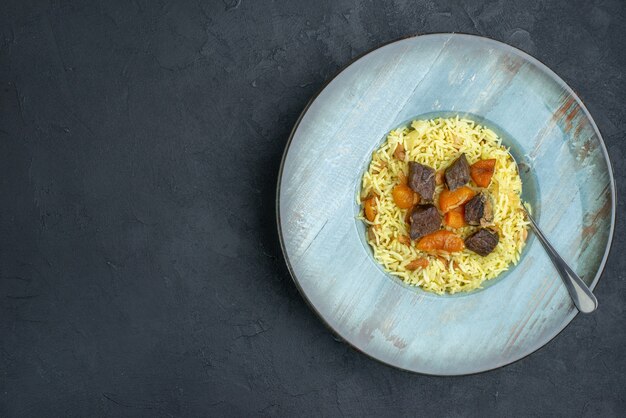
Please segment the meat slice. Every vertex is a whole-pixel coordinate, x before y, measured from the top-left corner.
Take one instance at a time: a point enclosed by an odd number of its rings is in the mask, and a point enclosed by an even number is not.
[[[431,203],[433,200],[435,188],[435,177],[436,171],[432,168],[416,162],[409,162],[409,173],[408,184],[411,189],[420,195],[423,200]]]
[[[411,239],[416,240],[441,228],[442,217],[434,205],[430,204],[425,204],[423,205],[417,205],[412,209],[410,217],[410,235]]]
[[[448,189],[452,191],[468,183],[470,178],[470,167],[468,162],[464,153],[463,152],[445,171],[445,179]]]
[[[470,225],[478,225],[485,226],[490,225],[493,221],[493,205],[491,196],[487,192],[483,191],[475,196],[464,205],[465,213],[464,215],[466,223]]]
[[[490,229],[485,228],[481,228],[476,232],[465,239],[465,244],[466,248],[482,256],[486,256],[494,250],[497,245],[499,241],[499,236],[497,232]]]

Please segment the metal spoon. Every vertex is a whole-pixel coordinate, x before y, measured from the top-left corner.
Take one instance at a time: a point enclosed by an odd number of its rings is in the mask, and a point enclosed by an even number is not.
[[[542,232],[536,222],[525,207],[522,205],[533,231],[539,239],[562,279],[575,305],[580,312],[585,313],[591,313],[597,308],[598,304],[596,297],[582,280],[569,266],[557,252]]]
[[[590,313],[597,309],[598,303],[596,298],[588,287],[582,280],[569,266],[554,248],[540,229],[538,225],[525,206],[522,203],[522,207],[530,223],[532,230],[538,238],[551,260],[562,279],[569,293],[572,300],[579,311],[583,313]],[[518,172],[521,176],[520,166],[514,157],[509,151],[509,157],[515,162]]]

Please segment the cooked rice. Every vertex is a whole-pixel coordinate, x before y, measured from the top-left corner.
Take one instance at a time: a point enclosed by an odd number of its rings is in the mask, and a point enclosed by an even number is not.
[[[372,193],[378,194],[376,219],[371,223],[361,215],[360,219],[373,226],[374,239],[368,239],[376,260],[391,274],[399,277],[408,284],[421,286],[425,290],[440,294],[468,291],[481,287],[483,281],[494,278],[519,261],[527,234],[527,224],[521,207],[522,203],[520,196],[522,185],[515,163],[494,132],[469,120],[456,118],[412,121],[410,127],[392,131],[388,134],[386,142],[374,153],[368,169],[363,176],[359,202]],[[470,165],[480,159],[497,159],[496,166],[492,181],[488,189],[494,200],[494,223],[500,237],[499,243],[492,253],[483,257],[466,249],[460,252],[442,256],[429,255],[416,249],[414,240],[410,246],[397,242],[400,235],[408,236],[409,232],[404,219],[407,210],[396,207],[392,197],[392,188],[399,183],[399,172],[408,175],[408,161],[416,161],[439,170],[447,168],[461,153],[465,153]],[[407,264],[421,257],[427,257],[430,264],[425,268],[412,271],[406,268]],[[446,227],[464,238],[476,231],[476,227],[467,226],[456,230]],[[399,160],[392,155],[400,142],[404,147],[406,155],[404,162]],[[435,203],[444,186],[438,184],[435,194]]]

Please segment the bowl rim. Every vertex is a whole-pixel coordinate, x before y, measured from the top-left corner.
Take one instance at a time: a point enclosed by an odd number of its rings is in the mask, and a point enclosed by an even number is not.
[[[292,280],[301,296],[309,307],[332,334],[353,349],[369,358],[398,370],[413,374],[447,377],[476,375],[495,370],[519,362],[552,342],[571,322],[580,312],[575,308],[565,317],[562,323],[555,333],[544,342],[538,344],[528,351],[528,353],[513,361],[502,363],[478,372],[445,375],[426,373],[398,366],[371,355],[343,338],[340,333],[329,324],[311,302],[302,288],[293,269],[287,253],[281,224],[280,207],[280,200],[281,186],[285,162],[295,134],[299,127],[302,120],[313,103],[332,81],[336,79],[345,69],[366,56],[386,46],[406,40],[422,37],[437,37],[444,36],[466,38],[475,38],[480,41],[485,41],[511,50],[536,66],[547,74],[571,95],[586,116],[599,140],[600,147],[608,168],[611,202],[611,210],[609,234],[605,250],[597,272],[594,277],[589,287],[593,290],[604,272],[613,242],[617,208],[617,192],[613,169],[605,142],[591,114],[575,91],[557,74],[541,61],[526,52],[507,43],[485,36],[461,32],[433,32],[429,33],[419,33],[403,36],[383,43],[365,51],[351,59],[326,80],[310,98],[299,115],[290,133],[282,155],[277,178],[275,207],[276,213],[276,222],[281,250],[288,270]]]

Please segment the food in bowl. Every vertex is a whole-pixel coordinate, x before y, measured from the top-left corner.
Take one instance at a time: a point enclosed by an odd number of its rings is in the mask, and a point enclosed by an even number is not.
[[[522,184],[515,162],[495,132],[470,120],[455,117],[426,120],[415,120],[408,126],[391,131],[382,145],[373,153],[372,160],[363,176],[359,199],[362,206],[360,217],[367,226],[367,241],[373,250],[374,258],[391,274],[410,284],[438,294],[470,291],[481,287],[483,282],[496,277],[518,262],[527,237],[528,223],[525,218],[521,198]]]

